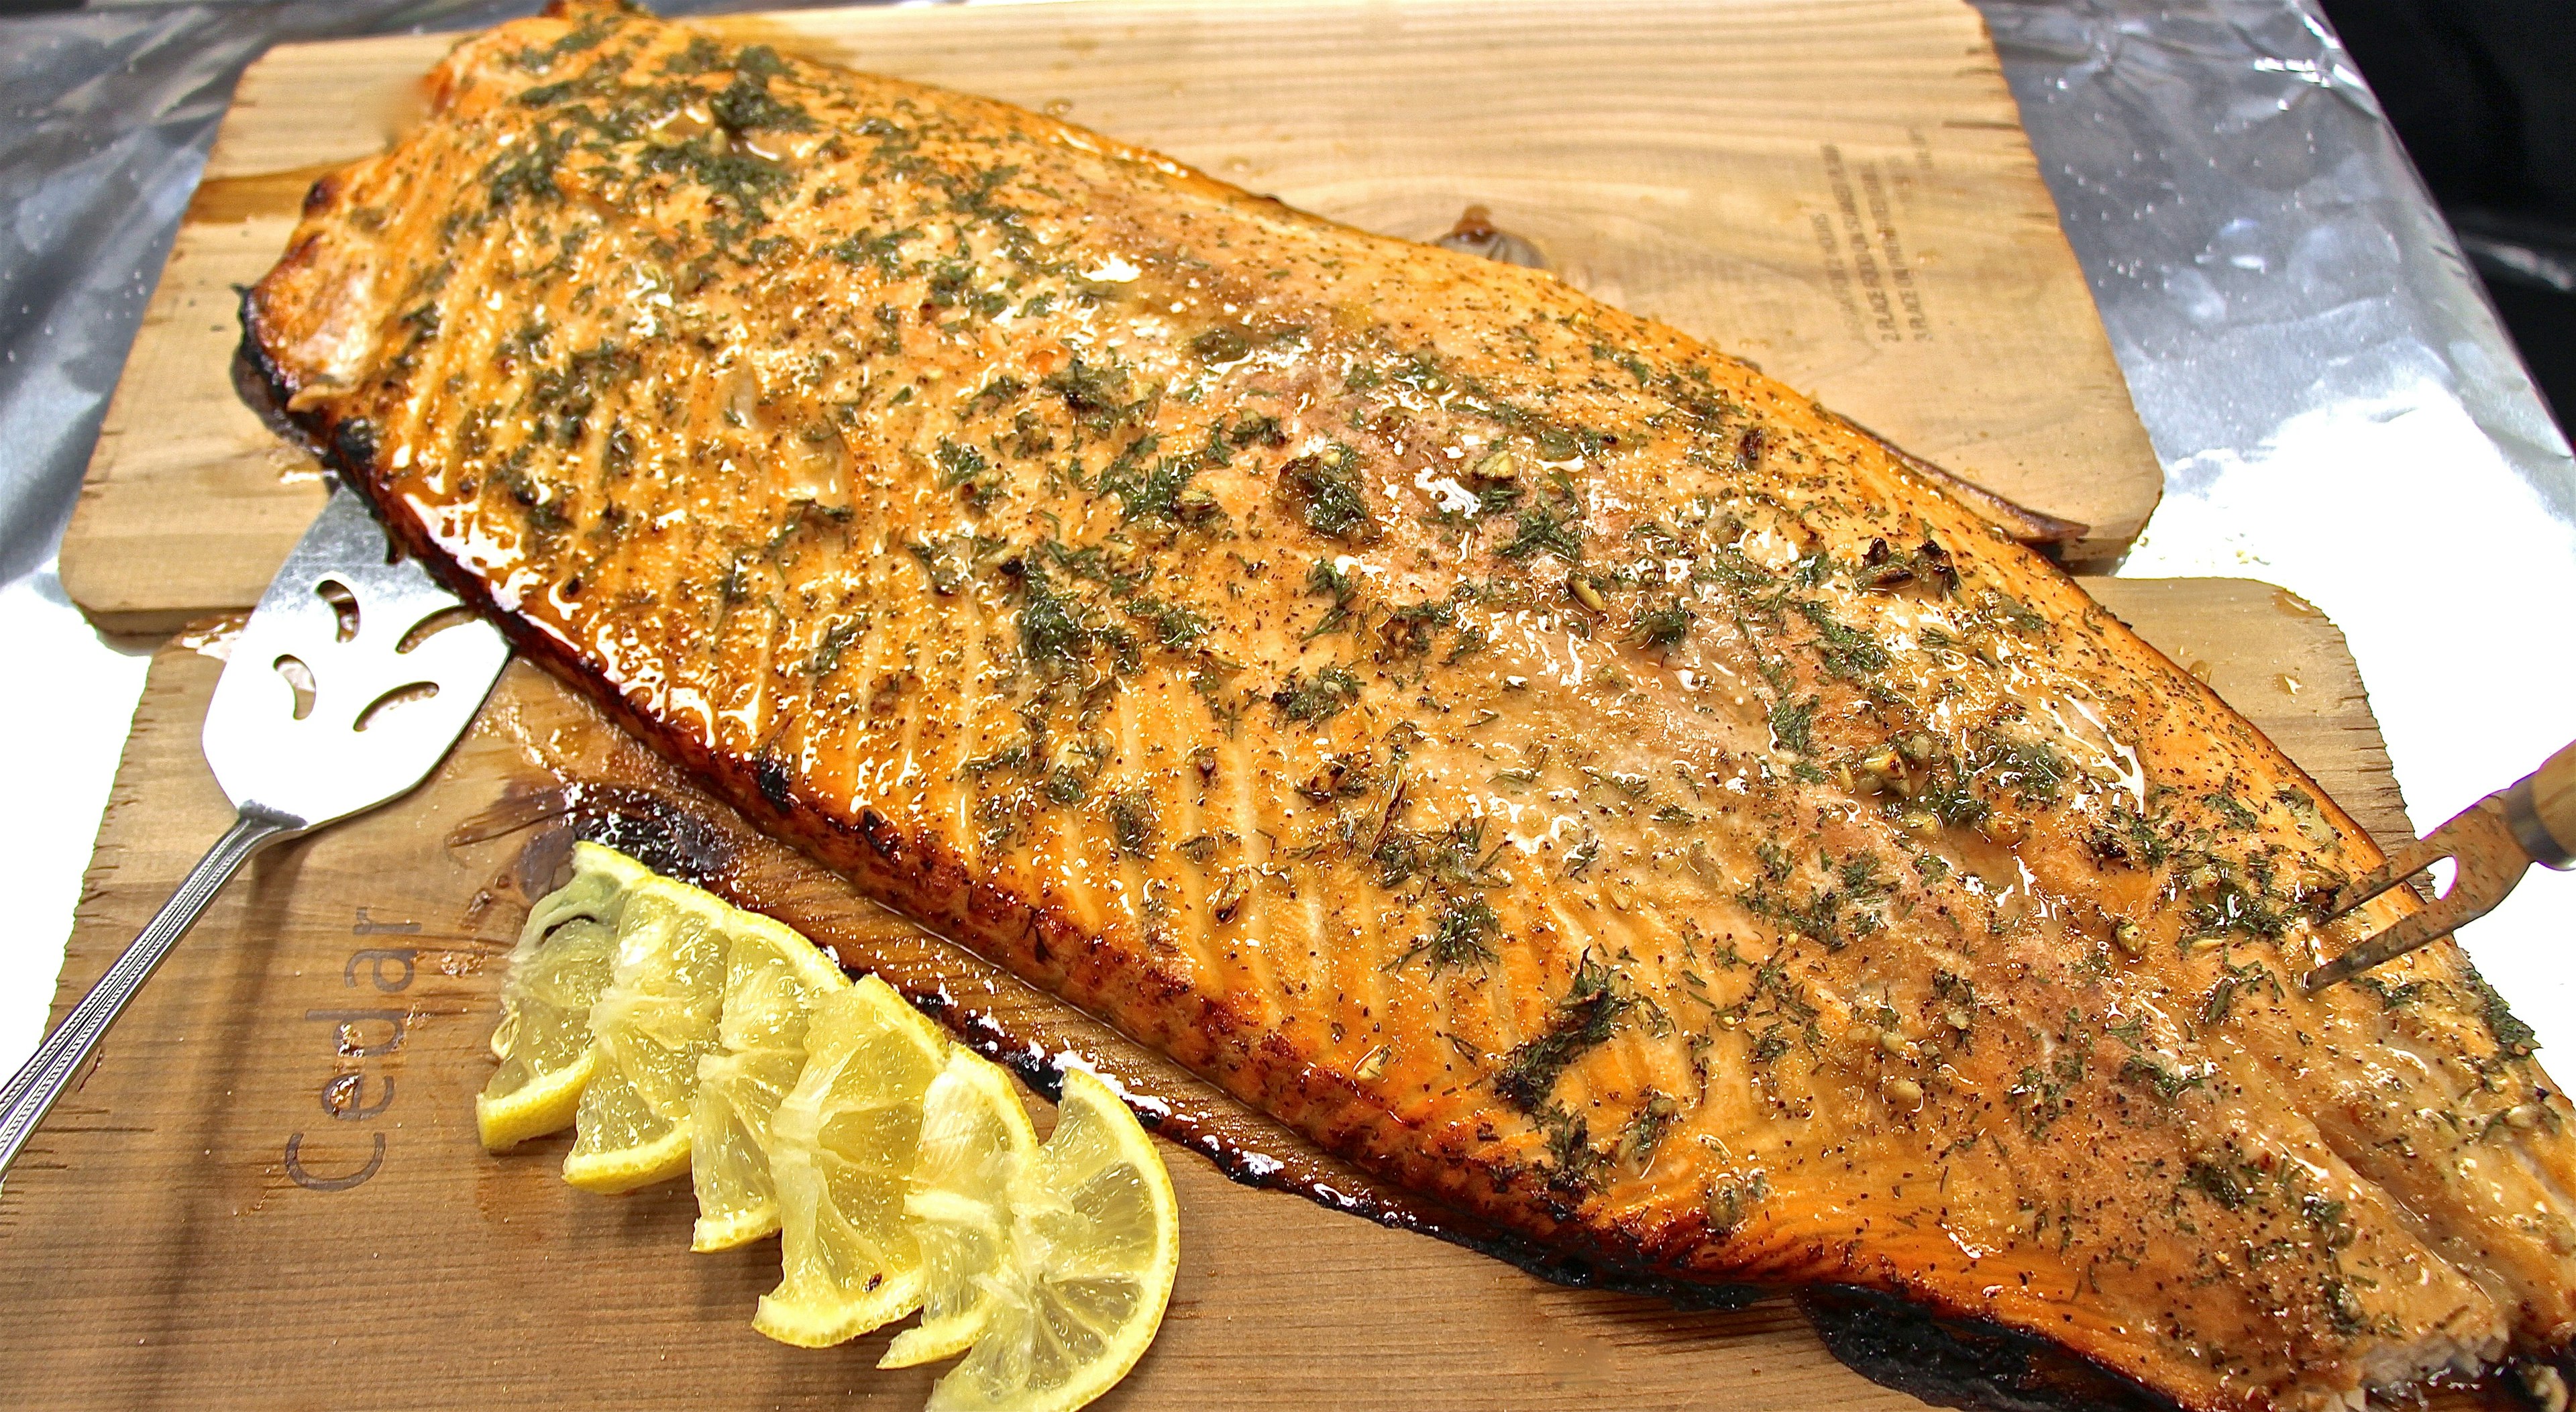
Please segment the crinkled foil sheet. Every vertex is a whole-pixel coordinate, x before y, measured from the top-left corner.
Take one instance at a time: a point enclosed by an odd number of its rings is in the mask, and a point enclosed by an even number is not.
[[[2166,474],[2165,500],[2120,571],[2131,576],[2237,575],[2280,583],[2325,611],[2350,638],[2416,825],[2425,830],[2531,770],[2575,734],[2576,464],[2359,73],[2307,0],[1980,0],[2037,156]],[[2576,918],[2576,875],[2537,874],[2462,940],[2547,1046],[2576,1041],[2576,964],[2564,946]]]

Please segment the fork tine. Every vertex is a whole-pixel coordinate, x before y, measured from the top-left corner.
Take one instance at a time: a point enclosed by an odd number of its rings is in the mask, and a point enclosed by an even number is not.
[[[2446,837],[2449,825],[2429,836],[2409,843],[2392,852],[2381,867],[2336,889],[2328,900],[2329,919],[2340,916],[2359,907],[2403,883],[2455,852]]]
[[[2499,798],[2490,796],[2422,840],[2399,850],[2386,866],[2336,893],[2337,915],[2391,889],[2396,883],[2447,856],[2455,862],[2456,872],[2449,890],[2439,899],[2307,973],[2302,988],[2312,994],[2433,941],[2495,908],[2526,873],[2530,860],[2513,831]]]

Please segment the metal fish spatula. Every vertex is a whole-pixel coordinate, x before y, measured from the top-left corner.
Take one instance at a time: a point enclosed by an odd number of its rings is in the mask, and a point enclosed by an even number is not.
[[[499,631],[435,583],[418,561],[396,558],[359,495],[342,487],[292,551],[239,636],[208,708],[201,745],[214,774],[239,812],[235,823],[192,870],[166,905],[0,1092],[0,1173],[7,1169],[119,1013],[228,880],[260,849],[390,801],[416,786],[449,751],[480,706],[510,654]]]
[[[2422,840],[2396,849],[2381,868],[2338,889],[2328,903],[2334,916],[2345,914],[2449,858],[2455,874],[2449,888],[2436,900],[2308,973],[2302,985],[2311,994],[2426,945],[2494,909],[2534,863],[2560,870],[2576,866],[2576,744],[2570,744],[2525,779],[2474,804]]]

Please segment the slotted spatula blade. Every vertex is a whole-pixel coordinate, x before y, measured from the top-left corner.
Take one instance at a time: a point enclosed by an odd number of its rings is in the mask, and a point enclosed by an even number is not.
[[[479,708],[510,654],[499,631],[434,582],[419,562],[396,556],[359,496],[341,487],[290,554],[238,638],[209,706],[202,738],[204,755],[239,816],[134,942],[0,1092],[0,1174],[7,1168],[119,1013],[228,879],[261,848],[388,802],[413,788],[443,759]]]

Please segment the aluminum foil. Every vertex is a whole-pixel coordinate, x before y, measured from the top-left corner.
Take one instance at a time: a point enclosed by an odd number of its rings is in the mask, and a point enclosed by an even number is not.
[[[2417,823],[2426,827],[2527,771],[2576,730],[2576,662],[2553,610],[2576,590],[2576,467],[2358,73],[2306,0],[1981,0],[2037,155],[2167,475],[2167,496],[2123,573],[2254,576],[2284,585],[2326,610],[2351,638]],[[0,726],[19,740],[64,740],[139,687],[139,673],[75,631],[46,569],[115,379],[235,78],[270,43],[359,33],[480,26],[534,7],[488,0],[293,0],[289,3],[136,7],[0,22],[0,457],[0,632],[14,644],[52,643],[30,677],[70,687],[0,699]],[[64,898],[60,912],[32,923],[59,938],[115,752],[51,751],[21,766],[21,797],[62,801],[0,839],[0,888]],[[2464,939],[2547,1044],[2576,1038],[2576,964],[2557,960],[2576,880],[2537,878]],[[0,1064],[31,1047],[53,961],[0,971]],[[779,7],[781,0],[659,4],[672,13]]]
[[[2563,618],[2576,593],[2576,464],[2357,69],[2306,0],[1980,0],[2034,147],[2166,475],[2165,499],[2120,571],[2127,576],[2235,575],[2276,582],[2321,608],[2349,637],[2419,832],[2527,773],[2576,734],[2576,656]],[[2564,948],[2576,919],[2576,875],[2534,874],[2499,911],[2462,933],[2472,955],[2549,1047],[2576,1046],[2576,963]]]

